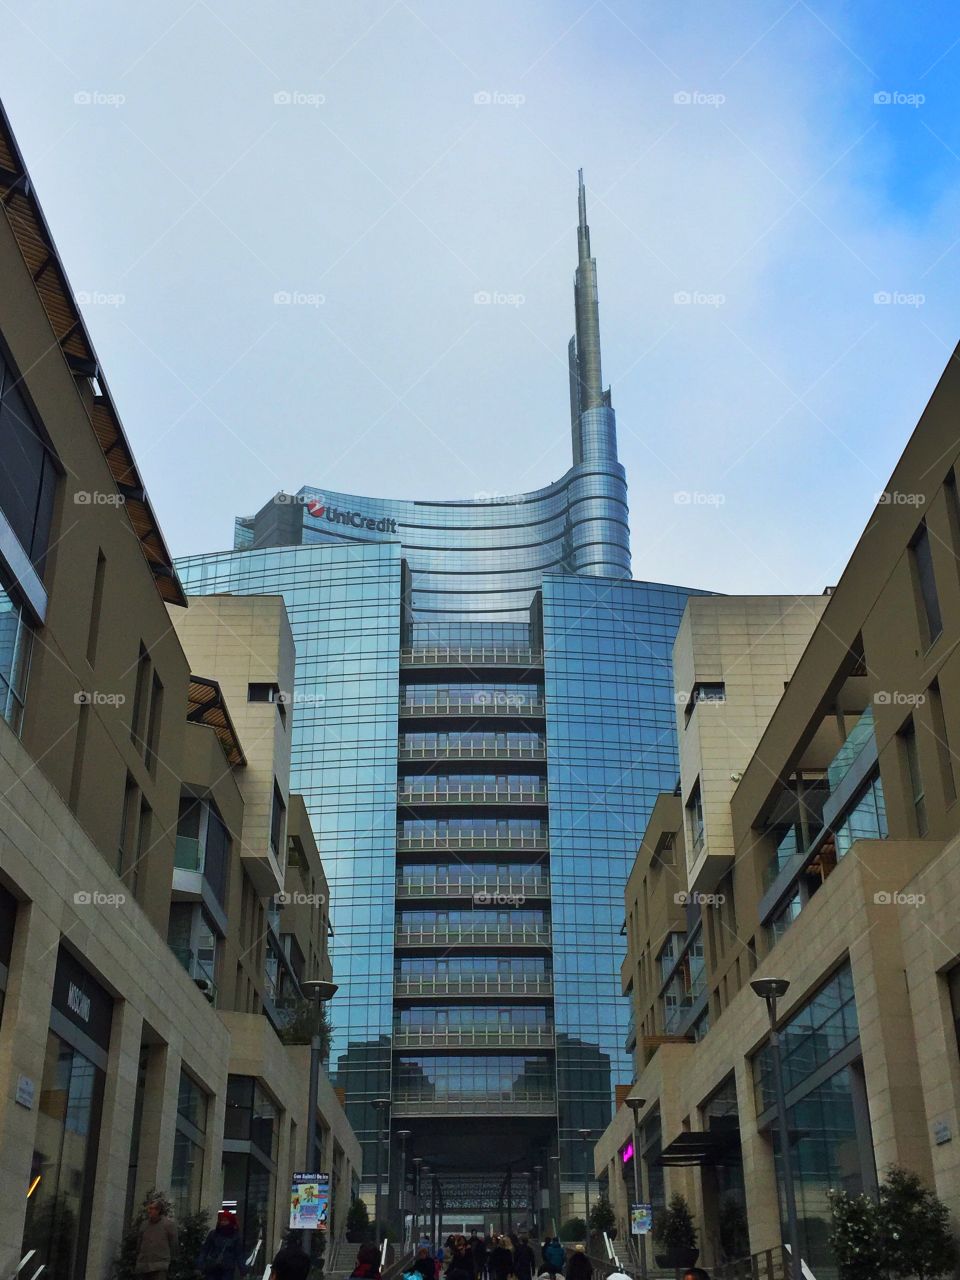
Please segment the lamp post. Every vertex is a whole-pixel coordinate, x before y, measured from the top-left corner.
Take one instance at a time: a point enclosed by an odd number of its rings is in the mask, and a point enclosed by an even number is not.
[[[400,1230],[401,1248],[404,1244],[406,1237],[406,1148],[407,1140],[413,1135],[411,1130],[402,1129],[397,1131],[397,1137],[400,1142],[399,1200]]]
[[[540,1224],[542,1208],[542,1194],[541,1183],[543,1171],[543,1165],[535,1165],[533,1169],[534,1185],[533,1228],[534,1235],[539,1239],[541,1237]]]
[[[305,1137],[307,1172],[321,1172],[315,1166],[317,1159],[317,1099],[322,1050],[319,1022],[323,1003],[332,999],[338,989],[338,985],[329,980],[309,979],[301,982],[301,989],[314,1005],[317,1016],[317,1023],[311,1033],[307,1122]],[[302,1229],[302,1247],[312,1258],[313,1229]],[[328,1217],[332,1214],[333,1206],[328,1203]]]
[[[414,1201],[411,1238],[415,1247],[418,1237],[419,1214],[421,1185],[421,1169],[423,1162],[423,1157],[413,1157],[411,1162],[413,1166],[413,1179]]]
[[[560,1154],[549,1156],[551,1167],[550,1189],[551,1209],[553,1218],[552,1233],[556,1236],[558,1220],[561,1215],[561,1209]]]
[[[587,1128],[582,1128],[577,1131],[583,1142],[583,1174],[585,1205],[585,1244],[589,1244],[589,1221],[590,1211],[589,1188],[589,1170],[588,1163],[589,1141],[592,1131]]]
[[[787,1216],[789,1245],[791,1254],[790,1273],[792,1280],[803,1280],[803,1274],[799,1240],[799,1231],[793,1175],[790,1156],[787,1108],[783,1077],[780,1039],[777,1024],[777,1000],[785,994],[789,986],[789,980],[774,978],[752,980],[751,986],[755,993],[765,1001],[770,1025],[770,1042],[773,1070],[783,1178],[784,1197]]]
[[[626,1101],[632,1112],[633,1120],[633,1165],[635,1202],[639,1205],[642,1201],[642,1191],[640,1175],[640,1154],[639,1113],[646,1104],[646,1100],[642,1098],[627,1097]],[[647,1280],[646,1237],[642,1233],[638,1238],[638,1250],[639,1254],[642,1280]],[[632,1233],[632,1220],[629,1227]]]
[[[377,1127],[375,1173],[376,1181],[374,1215],[374,1234],[378,1247],[381,1242],[380,1228],[382,1172],[383,1116],[390,1103],[389,1098],[375,1098],[372,1104],[377,1114]]]

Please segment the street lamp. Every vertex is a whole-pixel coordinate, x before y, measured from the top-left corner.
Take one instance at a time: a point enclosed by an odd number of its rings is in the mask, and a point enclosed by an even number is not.
[[[639,1166],[640,1160],[640,1143],[639,1114],[646,1104],[646,1099],[635,1097],[628,1097],[626,1101],[632,1112],[633,1118],[633,1167],[635,1202],[638,1206],[642,1201],[642,1192]],[[641,1233],[638,1238],[638,1246],[642,1280],[647,1280],[647,1265],[645,1235]],[[632,1233],[632,1220],[629,1228]]]
[[[791,1254],[790,1273],[792,1280],[804,1280],[800,1252],[798,1219],[789,1147],[787,1107],[783,1078],[780,1038],[777,1023],[777,1000],[785,994],[789,986],[788,980],[775,978],[753,980],[750,985],[756,994],[765,1001],[769,1018],[771,1055],[772,1059],[783,1178],[784,1196],[787,1214],[789,1245]]]
[[[406,1235],[406,1149],[407,1140],[413,1135],[411,1130],[402,1129],[397,1131],[397,1136],[400,1141],[399,1201],[400,1223],[400,1233],[401,1245],[405,1241]]]
[[[541,1235],[540,1228],[540,1223],[542,1207],[542,1194],[541,1185],[543,1170],[542,1164],[533,1166],[534,1186],[533,1227],[535,1234],[539,1239]]]
[[[556,1236],[557,1221],[561,1214],[561,1200],[562,1196],[560,1174],[560,1164],[561,1158],[560,1154],[552,1154],[549,1158],[552,1166],[550,1184],[551,1209],[553,1218],[552,1229]]]
[[[311,1033],[307,1124],[305,1133],[306,1149],[306,1172],[321,1172],[314,1166],[317,1162],[317,1099],[322,1050],[319,1021],[322,1004],[332,999],[338,989],[338,984],[325,979],[307,979],[300,982],[301,991],[316,1005],[317,1023]],[[312,1258],[313,1229],[303,1229],[302,1234],[302,1247]],[[328,1204],[328,1217],[332,1212],[333,1206]]]
[[[583,1175],[585,1202],[585,1243],[589,1244],[589,1221],[590,1211],[589,1188],[588,1159],[588,1144],[592,1131],[587,1128],[580,1128],[578,1133],[583,1142]]]
[[[383,1114],[390,1105],[390,1098],[375,1098],[372,1103],[377,1113],[377,1127],[375,1172],[376,1180],[374,1215],[374,1232],[377,1243],[381,1244],[380,1233],[380,1221],[382,1174],[382,1147],[383,1139],[382,1124]]]
[[[423,1157],[413,1157],[411,1162],[414,1167],[413,1174],[413,1212],[411,1238],[414,1247],[418,1238],[421,1183],[421,1167],[423,1163]]]

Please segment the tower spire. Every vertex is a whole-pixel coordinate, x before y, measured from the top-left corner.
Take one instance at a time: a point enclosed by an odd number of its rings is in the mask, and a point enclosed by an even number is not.
[[[604,396],[602,384],[596,261],[591,255],[589,228],[586,215],[586,196],[582,168],[578,172],[578,263],[575,276],[575,305],[576,333],[570,344],[569,358],[571,391],[571,412],[575,463],[582,460],[582,444],[580,436],[580,418],[585,411],[609,404],[609,398]]]

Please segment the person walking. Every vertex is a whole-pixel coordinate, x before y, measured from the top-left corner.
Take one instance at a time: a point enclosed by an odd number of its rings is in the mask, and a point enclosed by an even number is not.
[[[311,1266],[310,1257],[303,1248],[296,1232],[290,1232],[273,1260],[269,1280],[307,1280]]]
[[[360,1246],[351,1276],[351,1280],[380,1280],[379,1259],[380,1255],[377,1246],[369,1243]]]
[[[548,1270],[553,1276],[562,1275],[565,1262],[565,1250],[557,1236],[545,1238],[543,1243],[541,1253],[544,1269]]]
[[[160,1200],[153,1200],[146,1205],[146,1220],[140,1228],[137,1255],[134,1269],[137,1276],[148,1277],[152,1280],[167,1280],[170,1264],[177,1255],[178,1235],[176,1224],[166,1212],[166,1205]]]
[[[513,1268],[513,1252],[506,1237],[500,1236],[495,1239],[494,1246],[489,1255],[489,1267],[491,1280],[508,1280]]]
[[[565,1270],[565,1280],[592,1280],[593,1274],[593,1267],[585,1251],[584,1245],[577,1243]]]
[[[536,1268],[536,1259],[534,1251],[526,1235],[522,1235],[514,1249],[514,1272],[518,1280],[533,1280],[534,1273]]]
[[[436,1266],[428,1245],[421,1244],[417,1250],[412,1270],[420,1275],[423,1280],[435,1280]]]
[[[238,1227],[236,1215],[224,1208],[218,1214],[216,1227],[208,1233],[197,1258],[197,1268],[205,1280],[234,1280],[238,1273],[242,1276],[246,1271],[243,1243]]]
[[[447,1280],[474,1280],[474,1268],[472,1254],[468,1251],[465,1238],[461,1236],[452,1238],[451,1247],[451,1255],[445,1272]]]

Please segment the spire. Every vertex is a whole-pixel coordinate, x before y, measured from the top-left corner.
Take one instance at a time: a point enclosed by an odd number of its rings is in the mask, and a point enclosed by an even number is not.
[[[602,384],[596,263],[590,252],[590,235],[586,217],[586,197],[582,168],[578,173],[578,264],[575,277],[575,300],[576,334],[571,350],[571,382],[576,384],[576,397],[571,393],[571,405],[575,458],[578,451],[576,442],[579,428],[579,415],[585,411],[610,403],[603,393]]]

